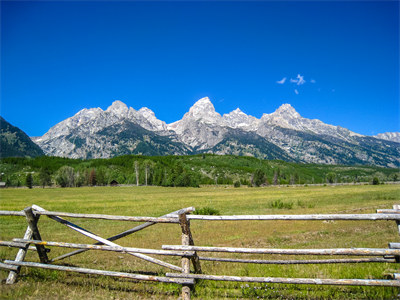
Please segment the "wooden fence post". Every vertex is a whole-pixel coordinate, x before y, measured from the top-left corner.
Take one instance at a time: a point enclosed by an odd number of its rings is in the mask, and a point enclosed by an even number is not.
[[[180,224],[182,232],[181,241],[182,239],[182,245],[185,246],[190,246],[190,225],[186,217],[186,214],[180,214],[179,217]],[[182,269],[183,269],[182,273],[186,274],[190,274],[190,258],[185,256],[182,256]],[[183,284],[182,287],[182,300],[190,300],[191,297],[190,292],[190,286]]]
[[[34,240],[42,240],[40,233],[37,226],[38,221],[40,217],[40,215],[35,215],[33,212],[32,207],[28,207],[24,209],[24,211],[28,224],[32,231],[32,236]],[[48,263],[49,261],[47,254],[46,248],[42,245],[35,245],[40,259],[41,263]]]

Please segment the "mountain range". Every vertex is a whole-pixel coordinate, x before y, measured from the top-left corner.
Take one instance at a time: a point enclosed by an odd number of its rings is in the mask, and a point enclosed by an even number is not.
[[[326,124],[319,120],[303,118],[290,104],[283,104],[274,113],[264,114],[260,119],[243,113],[239,108],[221,116],[215,109],[209,98],[205,97],[197,101],[184,116],[181,120],[168,124],[156,118],[155,113],[146,107],[136,110],[117,100],[105,110],[99,108],[83,109],[73,116],[57,124],[41,137],[31,138],[47,155],[86,159],[93,158],[107,158],[119,155],[130,154],[155,155],[182,155],[202,153],[228,154],[253,156],[264,159],[278,159],[294,162],[331,164],[350,164],[373,165],[388,167],[398,167],[400,163],[400,133],[386,133],[374,137],[358,134],[342,127]]]

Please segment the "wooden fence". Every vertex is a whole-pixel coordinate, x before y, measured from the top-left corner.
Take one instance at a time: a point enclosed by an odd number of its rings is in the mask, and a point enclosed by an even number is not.
[[[311,221],[320,220],[388,220],[395,221],[400,234],[400,205],[396,205],[391,209],[379,210],[373,214],[325,214],[303,215],[246,215],[222,216],[190,215],[195,209],[191,207],[186,208],[158,217],[121,216],[93,214],[83,214],[48,211],[36,205],[32,205],[21,211],[0,211],[0,216],[18,216],[25,217],[28,224],[27,229],[23,238],[16,238],[11,241],[0,241],[0,246],[20,248],[14,260],[5,260],[0,263],[0,268],[10,270],[6,283],[11,284],[15,283],[21,267],[30,267],[116,277],[138,280],[172,283],[182,285],[182,299],[190,299],[190,292],[195,283],[195,279],[222,281],[256,282],[265,283],[304,284],[331,285],[376,286],[400,287],[400,274],[393,274],[393,279],[330,279],[308,278],[256,277],[245,277],[202,274],[200,260],[209,261],[262,264],[316,264],[351,263],[396,263],[400,262],[400,243],[389,243],[389,248],[345,248],[323,249],[292,249],[258,248],[214,247],[195,246],[190,228],[190,220],[208,221],[283,220],[307,220]],[[163,276],[156,276],[56,265],[54,262],[89,250],[112,251],[131,255],[174,271]],[[161,249],[150,249],[127,247],[120,246],[114,241],[158,223],[174,223],[179,224],[182,232],[181,245],[163,245]],[[55,221],[96,241],[96,244],[81,244],[64,242],[42,241],[37,222],[42,214]],[[112,220],[145,223],[108,238],[103,238],[61,217]],[[198,252],[234,253],[253,254],[312,255],[329,255],[352,256],[352,258],[297,260],[266,260],[208,257],[198,256]],[[47,247],[60,247],[78,249],[49,260]],[[148,255],[181,256],[181,266],[174,265],[159,259],[154,258]],[[40,262],[24,262],[27,251],[32,249],[37,251]],[[191,262],[195,273],[190,272]]]

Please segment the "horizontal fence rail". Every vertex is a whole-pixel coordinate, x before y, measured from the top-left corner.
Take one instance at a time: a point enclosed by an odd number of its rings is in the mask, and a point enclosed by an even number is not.
[[[352,263],[375,263],[379,262],[386,263],[394,263],[397,261],[393,258],[363,258],[341,259],[324,259],[316,260],[318,259],[308,260],[299,260],[301,259],[293,260],[267,260],[245,259],[228,258],[212,257],[205,257],[199,256],[200,260],[210,261],[225,262],[242,263],[263,264],[277,264],[282,265],[289,264],[287,265],[294,264],[329,264]]]
[[[224,252],[233,253],[256,254],[268,254],[291,255],[343,255],[366,256],[400,256],[400,249],[392,249],[370,248],[346,248],[324,249],[286,249],[264,248],[247,248],[225,247],[214,247],[192,246],[170,245],[163,245],[161,249],[168,250],[185,251],[208,252]]]
[[[61,242],[45,241],[32,240],[18,239],[13,239],[13,242],[0,241],[0,245],[20,248],[30,244],[46,246],[53,246],[65,248],[85,249],[90,250],[110,251],[127,253],[130,252],[148,254],[162,255],[171,256],[193,256],[195,251],[172,251],[164,250],[150,249],[127,247],[117,247],[101,245],[82,244]]]
[[[231,276],[213,275],[193,274],[171,273],[167,273],[166,276],[174,278],[187,278],[207,280],[222,281],[250,282],[265,283],[272,283],[295,284],[306,284],[329,285],[343,285],[366,286],[379,286],[396,287],[400,287],[400,281],[394,280],[385,280],[363,279],[324,279],[302,278],[291,278],[269,277],[247,277]]]
[[[368,220],[389,220],[400,221],[400,211],[390,210],[379,210],[385,213],[365,214],[325,214],[303,215],[226,215],[222,216],[206,215],[188,215],[186,219],[191,220],[220,221],[233,221],[276,220],[289,220],[287,221],[299,220],[303,221],[308,220],[348,220],[352,221],[357,220],[363,221]],[[179,223],[178,215],[168,215],[161,217],[141,217],[96,214],[84,214],[49,211],[35,211],[35,214],[39,215],[78,218],[114,220],[122,221],[141,222],[166,223]],[[20,211],[0,211],[0,215],[9,216],[20,216],[25,217],[25,213]]]
[[[344,221],[395,221],[400,232],[400,206],[396,205],[391,209],[381,209],[373,214],[320,214],[298,215],[225,215],[221,216],[205,215],[189,215],[196,209],[190,206],[159,217],[135,216],[124,216],[101,214],[87,214],[51,211],[45,210],[35,204],[21,211],[0,211],[0,216],[24,216],[29,224],[23,238],[15,238],[10,241],[0,241],[0,246],[14,247],[19,249],[15,259],[0,261],[0,268],[10,271],[7,283],[14,283],[21,267],[41,268],[54,270],[116,277],[128,279],[180,284],[182,288],[181,298],[185,300],[190,299],[190,292],[196,280],[232,281],[243,282],[298,284],[336,285],[400,287],[400,273],[393,274],[394,279],[347,279],[257,277],[203,274],[200,261],[208,261],[232,263],[269,264],[289,265],[294,264],[328,264],[361,263],[400,263],[400,243],[388,242],[388,248],[339,248],[317,249],[293,249],[195,246],[190,228],[190,221],[323,221],[327,220]],[[164,276],[156,276],[56,265],[52,262],[82,253],[89,250],[104,251],[111,251],[131,255],[150,263],[159,265],[179,273],[168,273]],[[181,239],[182,245],[163,245],[161,249],[150,249],[122,246],[113,242],[158,223],[166,223],[179,224],[182,232]],[[42,240],[37,224],[40,216],[45,216],[79,233],[96,241],[94,244],[73,243]],[[145,222],[106,239],[61,217],[74,218],[94,219],[111,221]],[[197,252],[261,255],[275,255],[350,256],[349,258],[311,259],[256,259],[209,257],[198,256]],[[51,259],[46,256],[50,249],[44,247],[56,247],[78,249]],[[166,262],[147,255],[176,256],[181,258],[181,267]],[[41,262],[24,262],[27,250],[36,250]],[[191,273],[190,263],[193,264],[195,274]]]
[[[177,280],[173,278],[168,278],[161,276],[156,276],[137,274],[121,272],[109,271],[100,270],[83,268],[64,266],[37,263],[33,262],[19,262],[8,260],[4,260],[5,264],[18,266],[33,267],[53,270],[68,271],[87,274],[100,275],[115,277],[126,278],[138,280],[153,281],[169,283],[188,284],[194,284],[193,279],[187,278],[180,278],[183,280]]]
[[[196,220],[219,221],[240,221],[269,220],[286,220],[290,221],[297,220],[357,220],[400,220],[400,214],[381,214],[378,213],[374,214],[325,214],[303,215],[230,215],[219,216],[209,215],[188,215],[187,218],[189,220]]]

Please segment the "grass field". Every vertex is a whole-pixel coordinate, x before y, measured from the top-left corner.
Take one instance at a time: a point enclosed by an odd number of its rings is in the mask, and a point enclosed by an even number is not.
[[[297,214],[320,213],[373,213],[379,208],[391,208],[393,204],[400,204],[400,185],[347,186],[239,188],[223,187],[179,188],[143,187],[108,187],[53,189],[0,189],[0,210],[20,210],[35,203],[48,210],[87,213],[146,216],[159,216],[178,209],[191,206],[198,208],[212,207],[224,215],[237,214]],[[337,221],[333,222],[313,221],[262,221],[216,222],[192,221],[191,226],[195,244],[207,246],[298,248],[387,247],[387,242],[399,242],[399,236],[394,221]],[[6,299],[170,299],[176,299],[180,291],[180,285],[138,282],[70,273],[22,268],[17,284],[10,286],[3,284],[8,272],[0,271],[0,299]],[[232,298],[301,299],[324,298],[346,299],[396,298],[399,289],[383,287],[347,287],[269,284],[252,284],[200,281],[191,297],[198,299]],[[398,272],[398,266],[394,264],[379,263],[334,265],[294,265],[290,266],[223,263],[202,261],[203,273],[227,275],[325,278],[369,278],[384,279],[386,273]],[[59,262],[66,265],[137,273],[164,274],[170,270],[144,262],[131,256],[106,252],[87,252]],[[175,224],[157,224],[118,241],[121,245],[135,247],[160,249],[162,244],[180,244],[180,226]],[[44,240],[88,243],[92,241],[43,216],[38,223]],[[77,219],[73,222],[103,237],[111,236],[139,224],[125,222]],[[21,217],[0,217],[0,240],[7,240],[23,236],[26,229],[26,221]],[[16,249],[0,247],[0,260],[15,258]],[[52,247],[50,259],[69,250]],[[246,257],[265,259],[282,259],[287,257],[262,255]],[[26,261],[37,261],[36,252],[29,252]],[[179,265],[179,258],[161,258]],[[233,255],[219,255],[223,257],[240,257]]]

